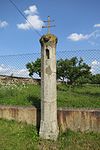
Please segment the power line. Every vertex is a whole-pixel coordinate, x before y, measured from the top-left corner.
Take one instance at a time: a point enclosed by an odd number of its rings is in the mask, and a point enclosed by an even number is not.
[[[41,36],[41,34],[36,30],[35,29],[32,24],[25,16],[18,7],[12,0],[9,0],[10,4],[11,2],[12,4],[23,17],[31,26],[33,28],[30,28],[34,30],[33,31],[37,33],[39,36],[40,38]]]

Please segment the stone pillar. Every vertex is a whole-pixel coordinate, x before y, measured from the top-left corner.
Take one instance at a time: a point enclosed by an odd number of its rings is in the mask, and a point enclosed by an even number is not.
[[[39,134],[41,138],[46,139],[56,140],[58,135],[58,131],[57,116],[57,105],[56,96],[57,98],[56,89],[56,48],[57,40],[56,36],[55,36],[51,34],[45,34],[47,35],[43,35],[40,40],[41,46],[41,115],[40,130]]]

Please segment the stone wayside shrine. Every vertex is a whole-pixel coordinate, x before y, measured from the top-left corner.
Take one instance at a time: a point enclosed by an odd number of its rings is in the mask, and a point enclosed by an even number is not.
[[[47,29],[48,27],[48,32],[47,34],[42,36],[40,40],[41,46],[41,116],[40,129],[39,134],[41,138],[46,139],[56,140],[58,136],[59,130],[58,131],[57,116],[57,105],[56,96],[57,98],[56,89],[56,50],[57,38],[55,35],[51,34],[50,33],[50,19],[48,16],[48,24]]]

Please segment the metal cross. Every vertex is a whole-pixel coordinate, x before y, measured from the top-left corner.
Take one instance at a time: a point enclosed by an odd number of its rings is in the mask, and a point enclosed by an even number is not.
[[[54,22],[54,20],[50,20],[50,16],[48,16],[48,21],[43,21],[48,23],[48,25],[46,26],[42,26],[42,28],[48,28],[48,34],[50,34],[50,28],[53,27],[55,27],[55,25],[50,26],[52,25],[49,24],[52,22]]]

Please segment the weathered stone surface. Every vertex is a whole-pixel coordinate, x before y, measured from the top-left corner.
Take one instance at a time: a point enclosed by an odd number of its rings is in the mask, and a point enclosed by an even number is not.
[[[52,73],[51,67],[49,65],[46,69],[46,74],[51,75]]]
[[[65,131],[66,129],[70,129],[74,131],[82,131],[80,132],[89,131],[100,132],[100,109],[93,109],[95,110],[91,109],[90,110],[84,109],[65,109],[62,108],[58,109],[58,121],[60,129],[60,130]]]
[[[25,122],[29,124],[34,124],[36,127],[37,123],[37,111],[35,107],[21,107],[7,106],[0,106],[0,118],[1,118],[9,120],[15,120],[19,122]]]
[[[89,109],[91,110],[85,109],[69,109],[59,108],[57,112],[58,120],[58,126],[60,130],[64,132],[65,130],[70,129],[73,131],[82,131],[80,132],[88,131],[99,132],[100,134],[100,109]],[[35,107],[25,107],[3,106],[1,104],[0,109],[0,118],[10,120],[15,120],[19,122],[26,122],[28,124],[32,124],[38,127],[40,126],[40,120],[41,116],[40,113],[40,109],[36,109]],[[45,129],[46,133],[43,136],[45,135],[47,137],[48,135],[52,135],[50,136],[54,138],[58,135],[52,133],[48,133],[47,130],[49,125],[47,124],[45,124],[45,128],[47,125],[47,128]],[[54,124],[51,129],[51,130],[55,130]],[[54,119],[54,123],[55,125],[55,121]],[[44,126],[44,122],[42,122],[43,124]],[[44,131],[40,133],[44,133]],[[51,132],[50,129],[49,132]],[[49,117],[48,119],[50,119]],[[43,127],[42,129],[44,129]]]
[[[43,36],[42,36],[40,40],[41,46],[41,117],[40,130],[39,134],[41,138],[55,140],[57,139],[58,133],[57,115],[57,107],[56,96],[57,98],[56,89],[56,46],[57,40],[56,36],[55,36],[51,34],[47,34]]]
[[[40,79],[24,78],[22,77],[17,77],[5,76],[7,75],[3,76],[5,75],[0,75],[0,85],[6,85],[19,84],[34,84],[35,85],[40,84]]]
[[[58,40],[56,36],[52,34],[45,34],[47,35],[43,35],[40,40],[41,45],[44,46],[54,46],[55,47],[57,43]]]

